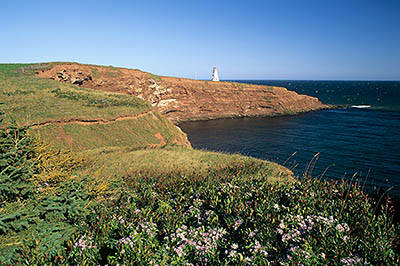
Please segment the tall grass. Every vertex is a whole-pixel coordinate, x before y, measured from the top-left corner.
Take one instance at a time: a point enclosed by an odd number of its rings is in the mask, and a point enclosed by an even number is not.
[[[201,151],[182,147],[174,145],[169,145],[159,149],[130,150],[128,149],[111,149],[95,150],[85,154],[89,159],[90,163],[86,171],[90,172],[96,169],[101,169],[99,173],[100,176],[110,177],[114,176],[126,178],[130,182],[140,182],[140,179],[150,177],[156,177],[162,180],[174,179],[181,176],[186,176],[192,179],[207,181],[223,179],[238,175],[251,177],[260,176],[267,178],[269,182],[284,181],[293,180],[287,169],[275,163],[270,162],[240,155],[225,154],[213,152]]]

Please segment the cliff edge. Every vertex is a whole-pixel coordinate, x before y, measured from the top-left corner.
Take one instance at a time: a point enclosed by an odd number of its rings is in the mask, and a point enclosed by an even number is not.
[[[71,83],[86,88],[114,92],[124,93],[136,96],[150,102],[154,109],[163,114],[170,120],[176,123],[186,121],[215,119],[220,118],[254,116],[269,116],[291,114],[329,108],[331,107],[320,102],[317,98],[299,94],[282,87],[265,86],[231,82],[217,82],[158,76],[140,70],[73,63],[51,63],[49,67],[36,72],[37,76]]]

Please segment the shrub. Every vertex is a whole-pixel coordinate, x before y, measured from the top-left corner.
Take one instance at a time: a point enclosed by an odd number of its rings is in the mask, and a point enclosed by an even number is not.
[[[29,181],[29,179],[34,172],[34,149],[32,148],[33,144],[33,140],[27,136],[27,128],[19,128],[14,124],[5,124],[0,116],[0,207],[4,206],[4,202],[14,201],[27,199],[32,194],[33,186]]]
[[[26,127],[20,128],[12,123],[5,124],[0,119],[0,261],[2,265],[13,262],[17,264],[30,264],[27,262],[36,258],[39,264],[45,260],[54,261],[63,251],[63,246],[76,230],[76,224],[80,224],[89,211],[90,195],[85,187],[86,181],[81,178],[73,176],[72,171],[80,164],[66,152],[56,152],[46,145],[42,144],[28,135]]]
[[[178,175],[160,176],[142,175],[96,181],[92,178],[83,178],[74,174],[75,169],[80,167],[81,161],[66,151],[61,152],[34,140],[26,134],[26,129],[10,124],[0,124],[0,195],[1,199],[0,236],[0,263],[6,265],[217,265],[301,265],[323,264],[332,265],[399,265],[400,261],[397,247],[400,234],[399,225],[392,221],[389,202],[379,205],[375,202],[355,184],[332,182],[309,178],[305,178],[297,182],[271,183],[271,176],[249,175],[247,171],[223,171],[206,178]]]
[[[237,176],[215,182],[210,180],[201,183],[177,175],[179,182],[166,183],[156,179],[148,178],[129,188],[121,181],[124,192],[113,208],[97,208],[87,222],[86,231],[81,227],[80,233],[69,246],[67,254],[69,264],[150,265],[258,265],[301,264],[305,265],[318,264],[345,265],[399,265],[399,254],[395,254],[394,247],[399,238],[399,227],[391,222],[386,205],[382,205],[383,211],[379,214],[374,213],[374,202],[356,185],[323,181],[307,178],[295,183],[268,183],[262,178],[243,178]]]

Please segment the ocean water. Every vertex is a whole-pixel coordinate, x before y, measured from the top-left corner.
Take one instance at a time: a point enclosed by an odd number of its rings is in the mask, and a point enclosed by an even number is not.
[[[312,172],[312,176],[335,180],[346,179],[360,182],[369,191],[375,190],[382,191],[389,190],[389,194],[400,199],[400,81],[287,81],[269,80],[267,81],[237,81],[267,85],[282,86],[300,93],[315,96],[325,103],[354,105],[356,107],[345,109],[316,111],[292,116],[227,119],[181,123],[180,127],[187,133],[193,147],[203,149],[243,154],[280,163],[293,170],[298,176],[302,176],[313,157],[318,153],[318,158]]]

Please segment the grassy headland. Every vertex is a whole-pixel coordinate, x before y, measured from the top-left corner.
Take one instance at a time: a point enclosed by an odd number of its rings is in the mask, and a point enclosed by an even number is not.
[[[399,226],[392,223],[389,204],[378,205],[355,184],[326,182],[307,178],[296,182],[285,168],[277,164],[248,157],[195,150],[191,148],[184,133],[158,113],[152,110],[150,104],[133,96],[87,89],[34,76],[33,71],[48,66],[31,64],[0,64],[0,91],[3,114],[0,120],[0,263],[7,265],[220,265],[316,264],[343,265],[365,264],[370,265],[398,265]]]
[[[48,121],[67,120],[72,118],[81,119],[108,119],[129,114],[130,115],[143,113],[151,109],[151,105],[140,99],[123,94],[104,92],[86,89],[52,80],[34,77],[33,70],[47,67],[47,65],[38,65],[34,68],[35,65],[17,64],[7,65],[4,64],[0,66],[0,92],[1,98],[4,103],[3,110],[6,112],[8,120],[14,119],[19,125],[28,125]]]

